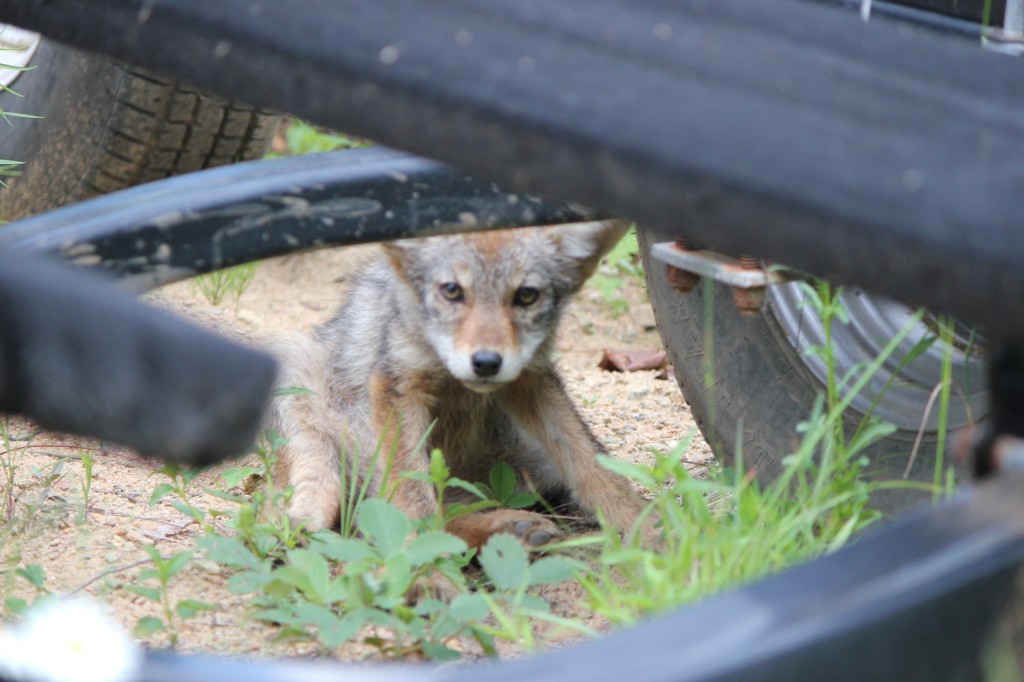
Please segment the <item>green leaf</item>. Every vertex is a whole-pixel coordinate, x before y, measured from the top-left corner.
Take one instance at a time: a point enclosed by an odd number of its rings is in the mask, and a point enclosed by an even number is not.
[[[372,559],[377,559],[378,555],[374,549],[364,540],[349,538],[343,538],[335,533],[327,534],[315,534],[310,548],[330,559],[347,563],[356,562]]]
[[[425,531],[416,536],[409,544],[406,551],[413,566],[416,567],[433,561],[438,558],[447,554],[461,554],[467,551],[468,547],[462,539],[443,531]]]
[[[273,574],[250,571],[246,571],[232,575],[228,580],[228,589],[233,594],[239,595],[252,593],[260,590],[274,580]]]
[[[489,479],[491,488],[497,500],[503,503],[514,494],[517,482],[515,473],[511,466],[506,462],[500,461],[491,468]]]
[[[281,387],[274,390],[271,397],[277,397],[293,395],[305,395],[310,394],[315,395],[315,392],[308,388],[295,386],[296,387]]]
[[[518,509],[529,507],[539,502],[540,500],[538,495],[531,493],[515,493],[504,501],[504,505],[509,508]]]
[[[562,583],[573,578],[574,572],[572,564],[561,557],[545,557],[538,560],[529,566],[527,581],[528,586]]]
[[[237,495],[212,488],[204,487],[203,491],[211,496],[238,504],[244,504],[249,501],[247,498]],[[220,512],[216,510],[209,510],[210,515],[216,515]]]
[[[264,563],[260,558],[256,557],[242,541],[236,537],[230,538],[218,535],[208,534],[200,538],[197,544],[203,549],[205,557],[227,567],[238,569],[258,570],[264,567]]]
[[[450,487],[459,488],[471,493],[482,500],[486,500],[489,496],[485,494],[481,488],[460,478],[453,477],[448,480],[447,486]]]
[[[605,455],[598,455],[597,459],[601,466],[611,471],[627,478],[633,480],[650,489],[656,489],[658,486],[658,482],[653,476],[649,468],[618,460]]]
[[[316,637],[325,647],[334,648],[349,640],[353,639],[363,627],[363,623],[358,618],[341,618],[335,617],[332,622],[326,623],[317,627]]]
[[[423,643],[422,650],[431,660],[441,662],[458,660],[462,657],[460,653],[440,643],[427,641]]]
[[[139,637],[146,637],[165,630],[166,627],[163,621],[159,618],[148,616],[140,618],[133,630],[134,634]]]
[[[168,483],[161,483],[154,488],[148,503],[149,506],[153,506],[168,494],[174,491],[174,486]]]
[[[149,568],[143,570],[138,574],[137,579],[138,581],[143,582],[150,580],[160,580],[161,574],[159,570],[155,568]]]
[[[121,585],[128,591],[143,597],[148,600],[157,603],[161,602],[161,592],[158,588],[127,584]]]
[[[229,489],[240,486],[244,479],[258,471],[258,467],[232,467],[222,472],[221,477]]]
[[[200,522],[205,521],[205,512],[189,504],[179,501],[172,501],[171,505],[183,514]]]
[[[488,615],[489,611],[486,601],[482,595],[478,593],[464,593],[457,596],[450,604],[449,613],[452,617],[462,622],[477,622],[482,620]]]
[[[497,589],[506,590],[514,590],[520,587],[526,579],[529,566],[529,556],[518,540],[509,534],[501,533],[491,537],[482,549],[479,556],[481,565],[488,577]]]
[[[406,593],[411,586],[413,576],[408,555],[404,553],[397,553],[386,559],[383,576],[385,581],[387,596],[397,598],[399,603],[404,602]],[[393,608],[389,602],[385,608]]]
[[[330,574],[329,565],[322,555],[310,550],[302,549],[288,551],[288,564],[275,571],[275,577],[286,582],[302,592],[309,598],[318,602],[322,602],[329,586]]]
[[[168,578],[176,576],[191,560],[194,554],[194,550],[185,550],[174,555],[167,560],[166,565],[166,569],[164,569],[164,575]]]
[[[194,600],[186,599],[177,603],[175,607],[175,612],[183,619],[188,619],[194,617],[198,612],[219,610],[221,608],[218,605]]]
[[[45,572],[42,566],[36,563],[32,563],[25,566],[15,569],[15,573],[25,579],[38,590],[45,591]]]
[[[525,594],[521,602],[521,607],[523,610],[527,610],[543,614],[550,613],[551,607],[550,603],[544,599],[538,596],[530,594]]]
[[[358,525],[361,532],[370,540],[372,545],[377,548],[383,557],[387,558],[400,551],[412,529],[412,524],[405,514],[392,504],[380,499],[368,499],[363,502],[360,508],[358,516]]]
[[[9,613],[18,616],[23,616],[28,608],[28,602],[24,599],[13,597],[5,599],[4,604],[5,610]]]

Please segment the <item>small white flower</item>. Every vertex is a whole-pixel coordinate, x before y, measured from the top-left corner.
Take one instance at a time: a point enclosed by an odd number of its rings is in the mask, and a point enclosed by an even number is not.
[[[94,602],[82,599],[51,602],[31,611],[24,622],[0,631],[0,677],[22,682],[127,682],[137,678],[142,662],[142,651],[123,630],[114,623],[104,609]]]

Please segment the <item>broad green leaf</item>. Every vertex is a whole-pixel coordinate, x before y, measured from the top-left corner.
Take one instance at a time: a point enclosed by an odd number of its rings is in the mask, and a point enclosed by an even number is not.
[[[339,620],[339,616],[330,609],[322,605],[305,602],[298,602],[290,606],[291,611],[294,616],[294,622],[314,626],[320,628],[330,626],[334,624]]]
[[[572,564],[561,557],[545,557],[538,560],[529,566],[527,582],[530,586],[561,583],[574,577],[574,572]]]
[[[479,557],[480,562],[486,574],[497,589],[506,590],[514,590],[520,587],[526,579],[529,566],[529,556],[518,540],[509,534],[501,533],[491,537],[481,550]]]
[[[412,522],[394,505],[383,500],[373,498],[366,500],[361,505],[358,516],[358,528],[370,540],[372,545],[386,558],[390,557],[402,549],[406,539],[412,529]]]
[[[230,538],[212,534],[208,534],[200,538],[197,543],[203,550],[207,558],[225,566],[236,569],[260,570],[265,563],[253,554],[240,539],[234,537]]]
[[[246,594],[259,591],[265,586],[273,582],[274,578],[273,573],[268,573],[252,571],[244,571],[231,576],[228,580],[228,588],[231,593],[237,595]]]
[[[239,487],[243,480],[258,471],[258,467],[232,467],[221,472],[221,478],[229,488]]]
[[[497,500],[503,502],[514,494],[517,481],[515,473],[511,466],[507,462],[501,461],[493,466],[490,472],[489,479],[491,488]]]
[[[530,594],[525,594],[522,599],[521,606],[524,610],[528,610],[537,613],[545,614],[550,612],[551,606],[549,602],[538,596]]]
[[[316,636],[319,641],[326,647],[331,648],[337,647],[343,643],[352,639],[359,633],[364,624],[355,618],[341,618],[335,617],[333,621],[317,627]]]
[[[363,540],[341,537],[334,533],[329,534],[316,534],[311,544],[311,548],[332,560],[344,562],[354,562],[377,558],[377,552]]]
[[[147,637],[151,635],[165,630],[165,623],[159,618],[148,616],[139,619],[133,631],[136,636],[143,637]]]
[[[399,603],[404,602],[405,595],[411,585],[412,577],[411,563],[408,554],[399,552],[393,555],[386,560],[384,568],[384,577],[388,595],[398,599]]]
[[[443,531],[426,531],[418,535],[410,542],[406,551],[413,566],[416,567],[433,561],[438,558],[447,554],[461,554],[467,551],[468,547],[462,539]]]
[[[296,549],[288,552],[288,563],[274,572],[278,579],[286,581],[304,593],[310,598],[316,601],[322,601],[328,588],[330,577],[329,565],[323,556],[313,551],[304,549]]]
[[[483,596],[478,593],[465,593],[459,595],[451,601],[449,612],[452,617],[462,622],[477,622],[482,620],[488,615],[489,611],[487,604]]]
[[[504,505],[509,508],[518,509],[529,507],[539,502],[540,498],[536,494],[530,493],[515,493],[505,500],[504,501]]]

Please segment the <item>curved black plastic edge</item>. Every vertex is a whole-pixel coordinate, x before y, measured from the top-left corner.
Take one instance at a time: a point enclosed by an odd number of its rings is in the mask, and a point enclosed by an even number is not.
[[[491,183],[478,182],[444,165],[384,148],[370,148],[234,165],[155,182],[13,223],[0,230],[0,249],[49,252],[77,264],[106,270],[139,291],[209,271],[271,256],[330,245],[353,244],[445,232],[571,222],[589,219],[593,215],[581,208],[504,192]]]
[[[72,269],[47,258],[0,253],[0,412],[28,415],[45,428],[92,436],[129,445],[141,453],[184,464],[206,464],[244,453],[255,439],[274,380],[277,365],[269,355],[229,341],[141,303],[112,287],[106,278]]]
[[[1022,631],[1015,617],[1024,548],[1024,480],[1008,477],[964,492],[961,497],[936,508],[924,510],[833,555],[594,642],[499,665],[361,667],[274,661],[242,662],[206,657],[178,657],[160,653],[149,654],[141,679],[145,682],[244,682],[338,679],[462,682],[484,679],[494,682],[555,682],[581,678],[590,682],[714,680],[933,680],[978,679],[1011,650],[1009,638]]]
[[[1024,292],[1024,232],[1019,227],[1024,184],[1023,72],[1018,60],[984,51],[975,42],[894,21],[862,22],[850,8],[799,0],[440,0],[347,0],[276,3],[247,0],[0,0],[0,18],[77,46],[120,58],[255,106],[292,112],[315,122],[444,161],[513,190],[561,197],[683,235],[721,253],[748,253],[987,326],[991,333],[1024,337],[1024,308],[1005,304]]]

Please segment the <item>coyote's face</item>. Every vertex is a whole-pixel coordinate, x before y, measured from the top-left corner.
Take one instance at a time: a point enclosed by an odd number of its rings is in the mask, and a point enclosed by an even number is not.
[[[602,256],[624,233],[628,223],[610,222],[542,228],[531,228],[393,242],[385,246],[394,270],[410,288],[422,309],[423,336],[449,372],[471,390],[488,393],[515,379],[533,362],[543,357],[567,298],[577,291],[594,269]]]

